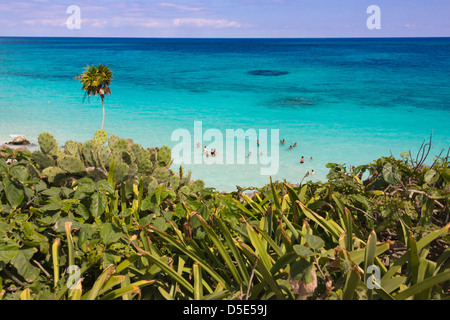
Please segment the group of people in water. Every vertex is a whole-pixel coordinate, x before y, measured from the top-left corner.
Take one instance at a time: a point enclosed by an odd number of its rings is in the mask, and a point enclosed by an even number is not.
[[[291,150],[296,147],[297,147],[297,142],[296,142],[292,145],[290,145],[289,149]],[[305,163],[305,159],[303,155],[300,160],[300,164],[301,164]],[[285,143],[285,139],[281,139],[283,140],[280,140],[280,143],[284,145]],[[315,175],[315,171],[313,169],[311,172],[311,175]],[[313,157],[310,157],[311,162],[312,161],[314,160]]]
[[[216,149],[211,149],[211,151],[208,151],[207,147],[205,146],[204,145],[203,152],[206,156],[207,157],[211,156],[214,157],[218,155],[216,154],[218,154]]]
[[[206,146],[204,146],[203,150],[203,154],[207,156],[206,157],[212,156],[213,157],[217,156],[217,150],[215,149],[211,149],[211,151],[208,150]],[[290,145],[289,149],[291,150],[299,145],[297,143],[296,141],[293,145]],[[304,164],[305,163],[305,159],[303,155],[300,160],[300,164]],[[280,144],[284,145],[286,143],[285,139],[281,139],[283,140],[280,140]],[[197,144],[197,148],[200,148],[201,145],[199,141]],[[311,175],[315,175],[315,171],[313,169],[311,172]],[[248,154],[249,157],[253,156],[251,151]],[[313,157],[310,157],[310,161],[314,161]],[[260,156],[264,155],[263,154],[262,150],[260,153]],[[259,146],[259,139],[257,142],[258,148]]]

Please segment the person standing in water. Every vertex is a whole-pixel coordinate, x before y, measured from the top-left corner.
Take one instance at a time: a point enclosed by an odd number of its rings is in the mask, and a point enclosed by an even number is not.
[[[300,162],[301,163],[303,164],[305,162],[304,157],[305,156],[302,156]]]

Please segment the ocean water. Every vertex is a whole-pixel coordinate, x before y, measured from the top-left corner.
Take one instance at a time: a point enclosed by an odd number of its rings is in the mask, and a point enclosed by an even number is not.
[[[33,142],[41,132],[51,132],[62,146],[66,140],[87,141],[101,127],[102,115],[101,101],[96,96],[84,101],[80,83],[74,77],[82,73],[86,65],[105,63],[113,70],[112,95],[106,98],[105,131],[123,138],[130,138],[146,147],[167,145],[173,148],[180,143],[171,139],[175,130],[185,129],[194,134],[194,122],[201,121],[203,130],[216,129],[225,136],[227,130],[275,130],[287,144],[269,145],[268,156],[278,148],[279,163],[272,179],[298,183],[311,170],[317,172],[304,180],[324,181],[328,170],[325,165],[330,162],[357,166],[391,154],[398,158],[402,152],[410,151],[415,154],[424,140],[428,141],[433,132],[433,145],[429,160],[450,147],[450,38],[366,39],[143,39],[93,38],[0,38],[0,143],[11,141],[10,134],[24,134]],[[204,180],[208,186],[229,191],[236,187],[261,186],[269,182],[269,176],[261,174],[262,163],[258,150],[253,150],[247,145],[245,152],[252,151],[254,164],[246,157],[244,165],[231,161],[224,164],[183,164],[184,171],[191,170],[193,178]],[[192,136],[192,154],[203,152]],[[211,149],[211,141],[201,141]],[[306,160],[304,164],[298,163],[302,155]],[[295,149],[288,149],[295,142],[299,143]]]

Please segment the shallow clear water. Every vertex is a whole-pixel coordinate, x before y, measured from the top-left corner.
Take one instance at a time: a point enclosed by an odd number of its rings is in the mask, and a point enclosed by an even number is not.
[[[328,172],[325,163],[332,162],[350,165],[364,164],[391,153],[397,157],[404,151],[416,152],[433,131],[433,147],[430,157],[450,147],[450,90],[448,81],[450,73],[450,38],[414,39],[158,39],[0,38],[0,143],[11,140],[9,134],[24,134],[34,142],[40,132],[52,132],[62,146],[67,139],[86,141],[100,128],[102,117],[101,102],[96,97],[84,102],[80,84],[74,77],[80,74],[86,65],[103,63],[112,68],[115,77],[111,86],[112,94],[106,98],[105,131],[126,138],[130,138],[146,147],[167,145],[173,147],[179,142],[170,140],[175,129],[185,128],[193,133],[195,121],[202,121],[203,130],[218,129],[225,135],[226,129],[275,129],[287,143],[279,146],[279,171],[272,178],[298,183],[308,171],[314,170],[317,174],[306,179],[323,180]],[[248,158],[245,165],[182,165],[186,170],[191,169],[193,178],[203,179],[207,185],[222,190],[232,190],[237,186],[261,186],[269,182],[269,176],[261,175],[260,164],[250,165]],[[277,76],[251,74],[256,70],[283,71]],[[202,152],[197,147],[192,139],[192,152]],[[300,156],[305,156],[307,162],[299,164]],[[295,141],[299,144],[297,148],[288,149]],[[258,151],[253,149],[253,155],[258,157]],[[201,144],[211,146],[207,140]]]

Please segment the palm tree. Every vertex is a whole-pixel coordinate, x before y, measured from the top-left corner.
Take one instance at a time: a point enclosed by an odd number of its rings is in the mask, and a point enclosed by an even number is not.
[[[110,85],[113,78],[112,71],[110,68],[101,64],[97,66],[91,65],[86,67],[84,73],[80,76],[76,78],[82,82],[82,88],[85,92],[85,97],[88,96],[89,97],[92,95],[96,96],[98,94],[102,100],[103,116],[102,125],[101,129],[103,130],[105,117],[105,110],[104,101],[105,95],[111,94]]]

